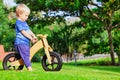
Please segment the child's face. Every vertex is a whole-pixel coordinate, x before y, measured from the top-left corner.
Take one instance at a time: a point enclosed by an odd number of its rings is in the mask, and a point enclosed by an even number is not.
[[[25,13],[27,12],[23,13],[19,15],[19,19],[23,20],[21,21],[26,21],[28,19],[29,13]]]

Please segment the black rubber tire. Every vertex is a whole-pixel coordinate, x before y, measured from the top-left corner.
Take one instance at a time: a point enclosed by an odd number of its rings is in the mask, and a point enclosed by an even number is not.
[[[53,59],[51,60],[52,64],[49,64],[47,60],[47,56],[45,55],[43,56],[42,61],[42,66],[45,71],[57,71],[61,70],[62,66],[62,60],[59,54],[55,52],[50,52],[50,57]]]
[[[24,66],[25,65],[15,66],[11,66],[11,62],[15,61],[21,58],[19,54],[13,53],[9,53],[11,54],[6,55],[4,59],[3,58],[3,62],[2,65],[4,70],[22,70]]]

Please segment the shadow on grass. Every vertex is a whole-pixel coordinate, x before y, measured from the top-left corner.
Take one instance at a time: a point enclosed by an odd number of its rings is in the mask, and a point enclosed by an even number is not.
[[[88,67],[96,70],[102,70],[107,71],[116,72],[120,73],[120,66],[90,66]]]
[[[101,70],[115,72],[120,73],[120,66],[112,66],[110,61],[100,61],[96,60],[98,61],[92,60],[94,61],[87,60],[89,61],[79,61],[76,63],[74,62],[64,63],[64,65],[67,65],[79,67],[84,67],[96,70]]]
[[[89,69],[98,70],[107,71],[120,73],[120,66],[108,66],[96,65],[77,65],[73,64],[75,65],[67,64],[66,63],[63,65],[68,65],[76,67],[76,68],[81,67],[88,68]]]
[[[6,71],[4,69],[0,69],[0,71]]]

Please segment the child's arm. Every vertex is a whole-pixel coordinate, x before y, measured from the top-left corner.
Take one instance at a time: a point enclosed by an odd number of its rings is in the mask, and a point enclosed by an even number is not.
[[[29,34],[35,39],[31,42],[34,43],[38,41],[38,39],[35,35],[31,30],[29,30]]]
[[[33,31],[29,31],[29,33],[28,33],[24,30],[21,31],[21,32],[25,37],[29,38],[32,42],[33,43],[37,42],[38,40],[36,36],[31,32]]]
[[[24,30],[22,30],[21,33],[26,37],[32,41],[34,38],[30,35]]]
[[[34,33],[30,30],[29,29],[29,33],[33,38],[37,38]]]

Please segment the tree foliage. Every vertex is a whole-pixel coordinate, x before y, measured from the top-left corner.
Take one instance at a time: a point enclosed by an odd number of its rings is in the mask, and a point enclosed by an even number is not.
[[[117,31],[117,30],[120,25],[120,1],[118,0],[98,0],[101,1],[101,6],[97,4],[91,0],[16,0],[18,4],[22,2],[29,6],[31,10],[31,14],[29,20],[28,18],[28,22],[32,29],[36,34],[41,33],[46,34],[46,33],[50,35],[48,38],[49,41],[53,48],[61,53],[72,53],[72,50],[75,49],[79,50],[79,46],[80,47],[84,45],[87,46],[84,48],[85,50],[86,55],[92,55],[96,53],[109,53],[110,51],[112,64],[115,64],[114,55],[114,48],[117,50],[119,46],[118,43],[118,38],[115,37],[119,35],[113,35],[118,32]],[[69,13],[69,16],[76,16],[80,17],[82,21],[76,24],[71,25],[69,26],[65,24],[63,25],[61,25],[61,23],[65,23],[64,21],[64,17],[68,15],[64,14],[63,16],[54,16],[52,17],[48,15],[49,10],[50,11],[65,11]],[[44,18],[40,15],[39,11],[45,11],[46,13]],[[58,23],[57,26],[51,26],[56,22]],[[92,8],[87,5],[91,5],[96,7],[94,8]],[[118,45],[118,47],[113,47],[115,46],[113,45]],[[4,11],[0,11],[3,14]],[[5,18],[3,17],[2,17],[3,19]],[[7,22],[7,21],[8,20],[4,21]],[[57,27],[57,31],[56,29]]]
[[[102,6],[99,6],[93,2],[91,1],[93,0],[89,0],[89,4],[96,6],[96,8],[94,9],[90,9],[90,8],[86,6],[86,9],[82,15],[85,17],[89,18],[91,21],[91,19],[94,20],[92,19],[99,21],[101,25],[102,24],[103,25],[103,29],[107,31],[108,35],[108,37],[109,41],[108,39],[110,50],[112,64],[115,64],[114,55],[113,38],[112,40],[112,30],[116,27],[120,26],[120,23],[118,23],[119,19],[114,17],[116,16],[115,15],[116,11],[118,11],[120,9],[120,5],[119,7],[120,3],[119,0],[114,0],[102,1],[102,3],[103,1]]]
[[[7,50],[11,50],[12,46],[12,43],[14,39],[14,35],[15,34],[11,33],[15,31],[8,25],[9,23],[7,16],[9,16],[7,14],[9,13],[7,12],[5,7],[4,7],[2,3],[0,3],[0,15],[1,13],[0,18],[0,44],[4,45],[5,49],[5,50],[9,51]]]

